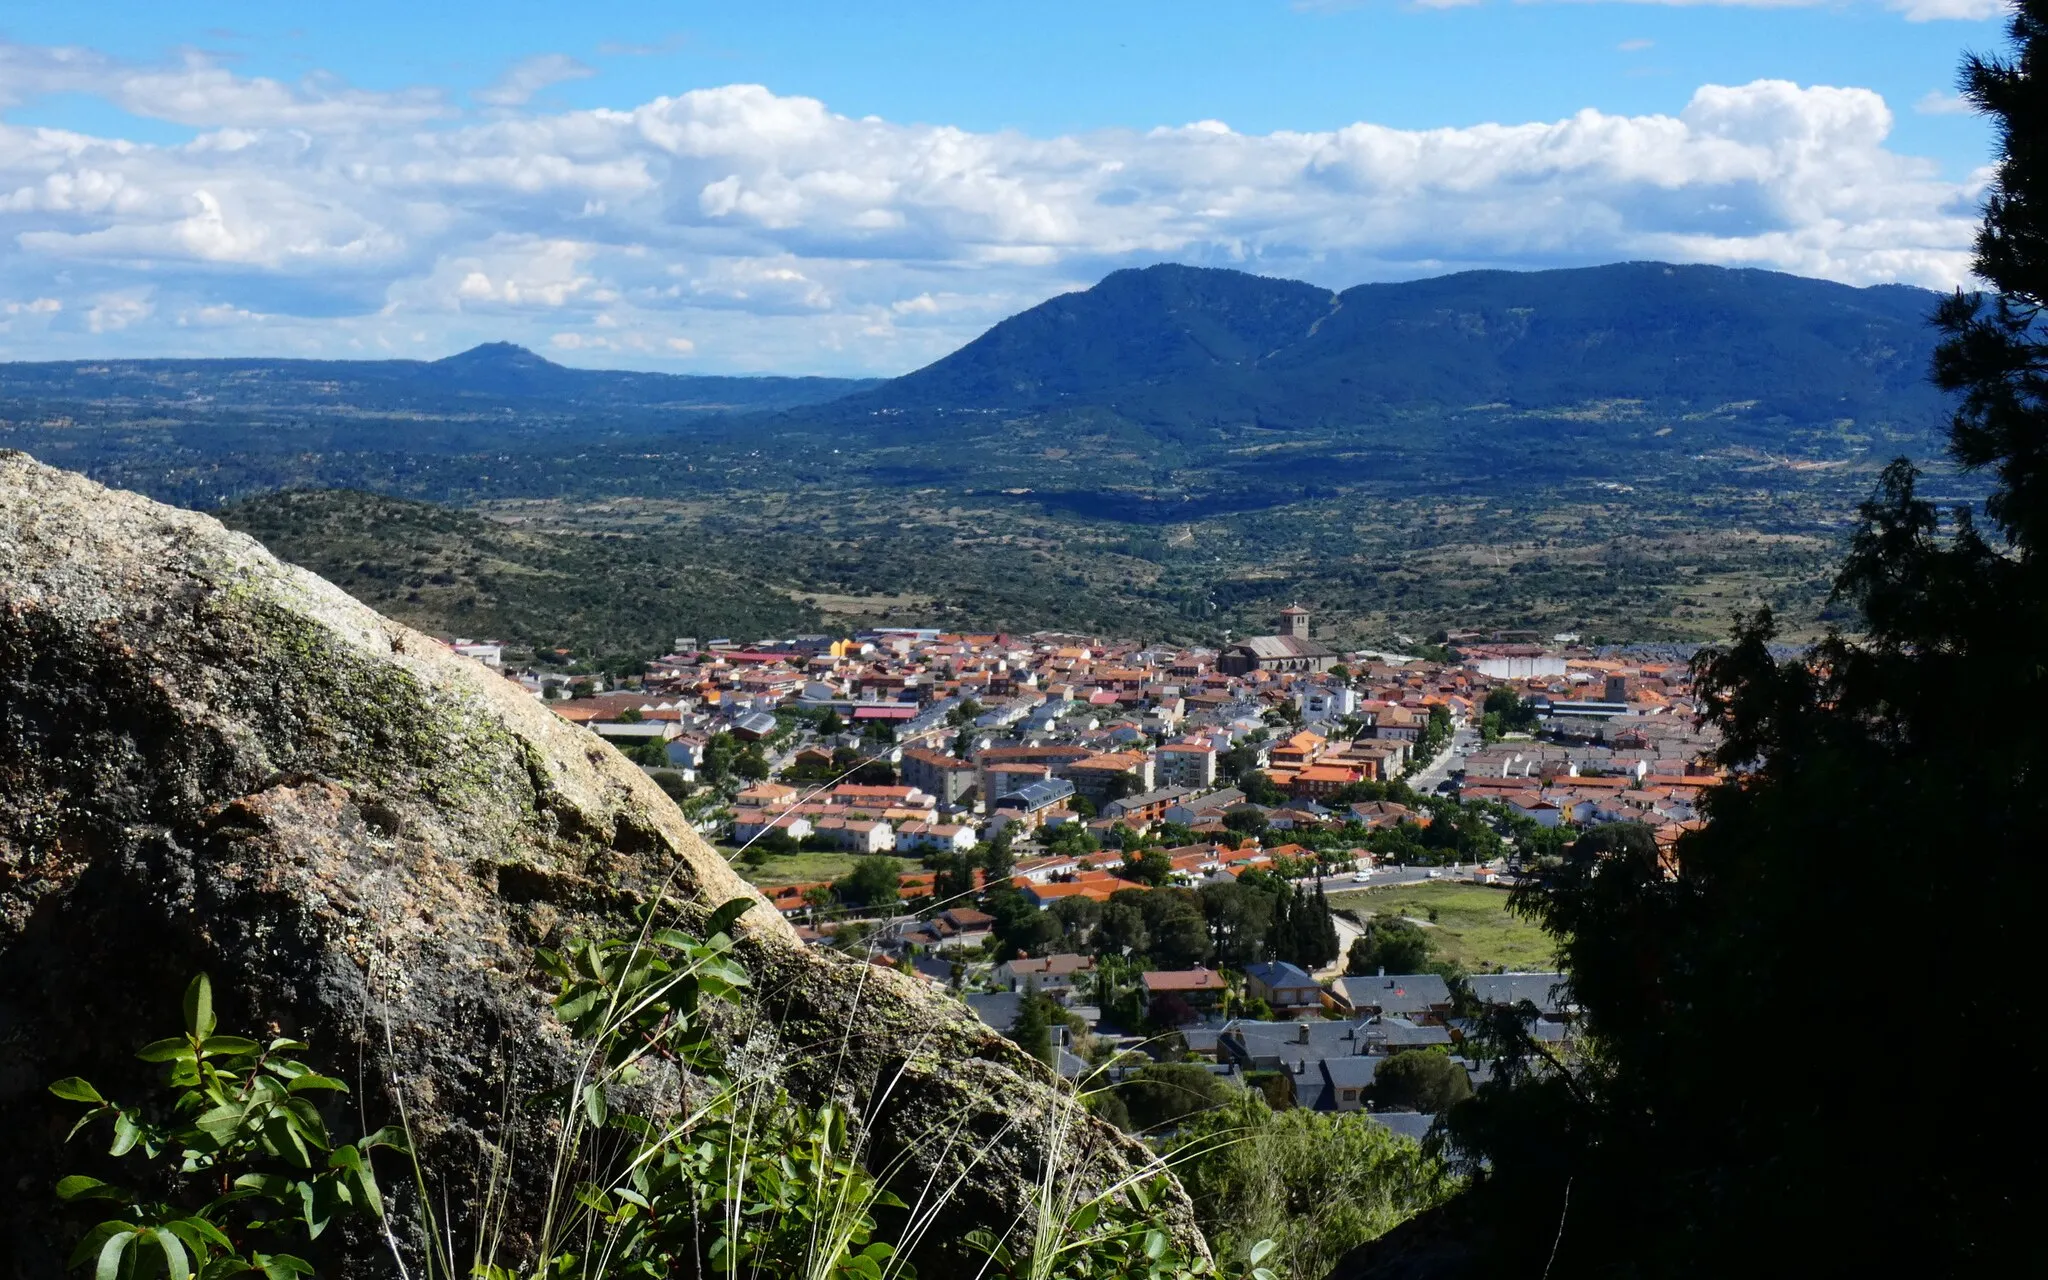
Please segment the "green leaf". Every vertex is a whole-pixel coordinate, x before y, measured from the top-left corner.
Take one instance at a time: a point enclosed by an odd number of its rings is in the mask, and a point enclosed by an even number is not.
[[[1248,1262],[1255,1267],[1261,1264],[1274,1253],[1278,1246],[1276,1241],[1269,1239],[1262,1239],[1251,1246],[1248,1255]]]
[[[1143,1252],[1148,1261],[1158,1261],[1164,1254],[1168,1244],[1168,1239],[1164,1232],[1155,1229],[1147,1232],[1144,1242]]]
[[[411,1150],[408,1138],[403,1130],[396,1126],[385,1126],[375,1131],[361,1140],[358,1146],[365,1151],[380,1148],[388,1148],[403,1154],[410,1154]]]
[[[262,1051],[261,1047],[256,1041],[242,1037],[232,1036],[207,1036],[202,1043],[205,1053],[214,1056],[230,1056],[253,1055]]]
[[[158,1230],[152,1233],[154,1241],[163,1253],[168,1280],[191,1280],[191,1270],[190,1259],[184,1244],[172,1231]]]
[[[105,1104],[105,1100],[91,1084],[79,1077],[67,1077],[54,1082],[48,1086],[50,1092],[57,1097],[65,1100],[98,1104]]]
[[[151,1042],[136,1054],[139,1059],[150,1062],[171,1062],[181,1060],[192,1060],[196,1056],[189,1039],[182,1037],[177,1037]]]
[[[108,1154],[118,1157],[126,1154],[135,1147],[141,1136],[141,1130],[132,1117],[126,1112],[116,1114],[113,1139]]]
[[[315,1270],[309,1262],[291,1255],[283,1254],[269,1255],[258,1253],[251,1256],[268,1280],[288,1280],[297,1275],[313,1275]]]
[[[290,1195],[295,1185],[292,1181],[279,1175],[255,1173],[239,1175],[233,1182],[235,1187],[272,1200],[281,1200]]]
[[[98,1223],[77,1245],[67,1263],[69,1268],[78,1268],[97,1256],[108,1239],[123,1231],[131,1233],[138,1229],[133,1225],[116,1219]]]
[[[340,1080],[309,1073],[292,1077],[288,1086],[289,1092],[295,1094],[308,1090],[329,1090],[348,1093],[348,1086]]]
[[[731,928],[745,913],[753,905],[755,900],[750,898],[734,898],[721,905],[706,922],[704,932],[707,938],[723,933],[729,934]]]
[[[189,1034],[203,1040],[212,1035],[216,1025],[210,979],[204,972],[194,978],[187,988],[184,997],[185,1024]]]
[[[604,1088],[597,1083],[585,1087],[583,1098],[585,1114],[593,1128],[603,1128],[608,1111]]]
[[[67,1201],[78,1200],[102,1200],[123,1201],[131,1198],[131,1193],[124,1189],[84,1175],[71,1175],[60,1180],[56,1186],[56,1193],[60,1199]]]
[[[352,1145],[342,1145],[329,1156],[329,1167],[347,1171],[360,1203],[374,1216],[381,1218],[383,1214],[380,1196],[373,1172],[356,1147]]]
[[[216,1226],[202,1217],[194,1216],[167,1223],[166,1229],[174,1232],[203,1256],[208,1247],[232,1252],[234,1243]]]
[[[136,1239],[137,1231],[131,1229],[119,1231],[108,1237],[100,1250],[95,1271],[95,1280],[120,1280],[123,1256],[131,1243]]]

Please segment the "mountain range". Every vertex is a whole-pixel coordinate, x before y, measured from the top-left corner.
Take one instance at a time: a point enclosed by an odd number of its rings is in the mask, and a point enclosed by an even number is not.
[[[1759,455],[1827,466],[1933,453],[1945,403],[1925,379],[1935,337],[1927,318],[1938,295],[1905,286],[1854,287],[1766,271],[1632,263],[1542,272],[1482,271],[1333,291],[1300,282],[1172,264],[1122,271],[1015,315],[934,364],[891,380],[719,377],[569,369],[514,345],[493,342],[438,361],[118,360],[0,364],[0,443],[179,501],[298,485],[396,490],[436,499],[847,483],[875,487],[937,485],[1201,496],[1230,506],[1267,506],[1307,477],[1380,478],[1418,485],[1508,473],[1537,461],[1554,474],[1618,478],[1714,459],[1744,464]],[[796,470],[759,463],[764,443]]]

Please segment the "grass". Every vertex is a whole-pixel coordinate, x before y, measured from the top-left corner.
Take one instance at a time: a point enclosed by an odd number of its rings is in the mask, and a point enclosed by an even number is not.
[[[771,856],[755,871],[735,862],[735,867],[752,885],[761,886],[836,880],[849,874],[854,867],[855,854],[833,851],[829,852],[803,852]]]
[[[1554,965],[1554,943],[1538,926],[1507,912],[1508,892],[1503,889],[1476,885],[1436,883],[1360,890],[1330,896],[1332,908],[1347,908],[1372,914],[1393,913],[1429,923],[1432,909],[1436,912],[1434,927],[1425,928],[1437,958],[1454,964],[1471,973],[1503,968],[1512,971],[1546,971]]]

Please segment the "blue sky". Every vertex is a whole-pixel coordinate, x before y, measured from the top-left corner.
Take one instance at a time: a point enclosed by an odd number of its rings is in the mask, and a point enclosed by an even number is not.
[[[569,362],[700,371],[897,372],[936,357],[1004,315],[1122,265],[1175,258],[1343,285],[1478,266],[1536,268],[1643,256],[1769,267],[1853,282],[1961,283],[1989,131],[1949,101],[1960,51],[1999,44],[1998,8],[1985,0],[1885,0],[1839,4],[1435,3],[1251,0],[1234,3],[835,4],[561,3],[141,4],[11,0],[0,20],[0,359],[162,354],[442,355],[475,341],[507,337]]]

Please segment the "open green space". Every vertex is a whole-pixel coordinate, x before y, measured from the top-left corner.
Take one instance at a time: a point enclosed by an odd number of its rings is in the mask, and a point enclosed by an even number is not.
[[[803,852],[771,856],[754,870],[735,862],[736,869],[751,883],[760,886],[835,880],[851,873],[856,855],[843,852]],[[722,849],[730,860],[734,856],[734,850]],[[917,865],[906,861],[906,869]]]
[[[1468,972],[1548,970],[1554,964],[1553,941],[1541,928],[1507,911],[1508,893],[1505,889],[1468,884],[1436,883],[1362,890],[1330,895],[1331,908],[1370,914],[1392,913],[1421,922],[1432,946],[1432,959],[1447,961]]]

